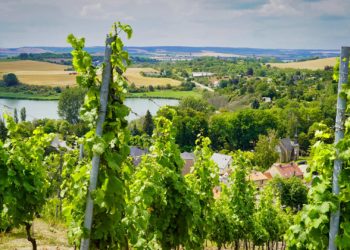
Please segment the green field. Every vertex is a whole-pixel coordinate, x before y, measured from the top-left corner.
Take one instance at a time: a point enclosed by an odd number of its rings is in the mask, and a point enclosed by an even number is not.
[[[58,100],[59,98],[59,94],[55,95],[47,95],[29,94],[21,92],[16,92],[18,93],[12,92],[7,92],[0,89],[0,98],[14,99],[18,99],[37,100]]]
[[[177,99],[181,99],[187,97],[197,97],[197,98],[201,97],[201,93],[200,92],[192,91],[180,91],[170,90],[167,90],[163,91],[146,92],[140,93],[131,93],[127,96],[133,98],[144,98],[142,97],[151,98],[162,98]]]
[[[201,93],[196,91],[181,91],[169,90],[166,90],[162,91],[147,92],[139,93],[130,93],[126,96],[129,98],[161,98],[176,99],[180,99],[191,96],[193,97],[197,97],[197,98],[201,97]],[[20,92],[9,92],[5,90],[3,89],[5,88],[0,88],[0,98],[16,99],[39,100],[58,100],[59,98],[59,94],[51,95],[29,94],[30,93]]]

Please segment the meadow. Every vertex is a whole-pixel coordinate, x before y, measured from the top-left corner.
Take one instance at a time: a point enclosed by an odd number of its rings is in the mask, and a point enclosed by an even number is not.
[[[146,77],[142,75],[142,72],[146,73],[155,72],[157,71],[151,68],[128,68],[124,75],[128,80],[130,84],[134,83],[137,87],[143,86],[147,86],[151,85],[155,86],[159,85],[160,86],[165,86],[169,84],[173,86],[177,86],[181,84],[181,82],[180,81],[169,78],[151,77]]]
[[[274,67],[286,69],[288,68],[295,69],[299,69],[322,70],[326,67],[324,66],[334,66],[336,63],[336,58],[334,57],[330,58],[326,58],[311,60],[298,62],[280,63],[270,63],[271,66]]]
[[[20,82],[31,85],[46,86],[60,86],[75,85],[75,75],[70,75],[71,71],[64,71],[68,68],[67,66],[51,63],[26,60],[22,60],[20,61],[0,62],[0,76],[2,79],[2,75],[9,73],[14,73],[18,78]]]

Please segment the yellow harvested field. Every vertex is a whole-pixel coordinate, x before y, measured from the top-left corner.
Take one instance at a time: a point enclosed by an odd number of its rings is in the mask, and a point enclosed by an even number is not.
[[[70,75],[71,71],[64,71],[69,67],[67,66],[45,62],[32,61],[28,60],[21,61],[0,62],[0,79],[5,74],[9,73],[13,73],[17,75],[19,81],[25,84],[47,86],[61,86],[72,85],[76,84],[75,75]],[[137,86],[146,86],[151,85],[155,86],[159,85],[163,86],[168,84],[173,85],[178,85],[182,82],[172,79],[168,78],[146,77],[142,76],[140,72],[158,72],[154,69],[150,68],[128,68],[125,74],[130,83],[133,83]]]
[[[75,85],[75,75],[69,75],[70,71],[64,71],[68,68],[67,66],[44,62],[33,61],[27,60],[22,61],[0,62],[0,75],[1,79],[3,74],[12,73],[16,74],[20,82],[27,84],[34,85],[58,86]]]
[[[137,86],[144,86],[153,85],[154,87],[158,85],[163,86],[169,84],[174,86],[175,85],[180,85],[180,81],[169,78],[168,78],[146,77],[141,75],[141,72],[149,73],[154,72],[158,72],[154,69],[150,68],[128,68],[125,74],[124,73],[125,76],[128,80],[130,84],[133,83]]]
[[[325,66],[334,66],[336,63],[336,57],[331,57],[333,58],[327,58],[312,60],[300,62],[280,63],[271,63],[269,64],[273,67],[282,68],[303,69],[308,69],[313,70],[324,69]]]

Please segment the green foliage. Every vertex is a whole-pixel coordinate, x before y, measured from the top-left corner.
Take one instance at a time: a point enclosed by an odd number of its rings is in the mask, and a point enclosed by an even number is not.
[[[20,111],[20,115],[22,123],[24,121],[26,121],[26,110],[24,106]]]
[[[87,90],[84,104],[81,109],[81,118],[91,129],[85,136],[83,141],[86,157],[75,166],[78,161],[76,157],[71,160],[67,160],[65,164],[70,165],[71,170],[66,173],[71,176],[64,183],[64,190],[67,194],[64,204],[64,213],[70,225],[69,230],[69,240],[79,246],[82,236],[90,236],[91,246],[100,249],[120,249],[128,246],[127,229],[122,221],[125,215],[126,198],[128,191],[127,182],[132,171],[128,160],[129,150],[128,144],[129,138],[129,132],[126,118],[129,113],[129,108],[124,105],[127,82],[122,75],[130,61],[127,53],[123,48],[123,43],[117,34],[122,30],[130,37],[132,32],[130,26],[118,23],[113,26],[112,32],[109,37],[112,41],[111,46],[112,50],[111,61],[113,71],[109,87],[106,117],[103,128],[103,137],[96,137],[95,130],[100,102],[100,80],[97,76],[97,70],[92,64],[91,56],[84,49],[85,40],[76,38],[72,35],[68,35],[68,42],[72,44],[73,66],[78,73],[77,80],[78,85]],[[96,154],[100,155],[100,163],[97,188],[91,195],[94,201],[93,222],[91,232],[87,232],[83,225],[91,157]]]
[[[4,120],[1,117],[0,119],[0,140],[4,142],[5,141],[7,137],[7,133],[8,131],[5,124]]]
[[[279,156],[278,151],[277,153],[276,148],[279,142],[279,140],[275,131],[270,131],[269,130],[268,135],[259,135],[259,138],[257,143],[255,147],[255,161],[257,165],[258,166],[263,170],[267,170],[274,163],[275,163]]]
[[[196,111],[192,109],[181,109],[179,108],[176,116],[173,118],[174,126],[176,129],[176,142],[180,147],[182,151],[192,151],[195,146],[195,142],[197,138],[198,134],[202,134],[204,136],[208,136],[208,123],[206,114],[201,112]]]
[[[267,134],[268,130],[275,129],[279,126],[276,116],[272,114],[272,112],[264,110],[241,110],[243,111],[232,113],[225,113],[212,116],[209,125],[209,136],[213,143],[213,148],[219,150],[223,148],[231,150],[237,149],[248,150],[253,148],[253,146],[258,140],[259,134]]]
[[[324,129],[316,130],[315,137],[319,139],[314,145],[311,150],[312,161],[311,162],[311,173],[317,172],[319,175],[312,180],[312,186],[308,194],[308,198],[309,204],[304,207],[297,217],[293,226],[288,230],[287,239],[289,249],[326,249],[328,246],[328,241],[330,214],[339,208],[341,216],[339,234],[336,239],[336,243],[339,249],[348,249],[350,240],[349,227],[350,223],[349,210],[349,198],[350,182],[349,178],[350,174],[349,167],[349,149],[350,142],[348,118],[345,122],[346,131],[343,139],[336,145],[328,144],[327,141],[331,137],[329,131]],[[332,193],[332,176],[334,161],[336,158],[336,151],[338,151],[338,156],[343,161],[341,174],[339,180],[340,192],[337,196]],[[338,78],[337,65],[335,68],[334,77]],[[349,97],[345,91],[343,96],[349,100]],[[347,85],[343,88],[347,90]]]
[[[9,73],[4,75],[3,76],[3,80],[6,86],[14,86],[19,84],[19,82],[16,75],[13,73]]]
[[[197,238],[197,232],[191,232],[193,224],[200,215],[201,211],[199,202],[196,198],[196,196],[187,185],[185,180],[181,173],[184,163],[180,156],[180,151],[175,143],[174,130],[171,121],[164,117],[157,117],[155,120],[156,128],[153,134],[154,143],[150,150],[150,154],[144,156],[133,177],[130,187],[130,197],[126,222],[131,230],[130,239],[135,249],[170,249],[178,247],[181,245],[189,249],[193,249],[201,243],[202,239]],[[173,110],[167,110],[175,115]]]
[[[214,110],[213,106],[210,105],[205,99],[201,98],[189,97],[185,97],[187,98],[183,98],[179,103],[178,108],[179,111],[187,109],[191,109],[196,111],[208,114]]]
[[[223,246],[230,244],[237,239],[238,229],[238,225],[241,223],[237,215],[233,214],[230,205],[231,204],[226,190],[226,186],[222,186],[223,191],[218,199],[216,199],[212,209],[213,219],[210,237],[209,237],[211,241],[215,242],[219,250]]]
[[[263,191],[260,197],[260,200],[257,207],[257,211],[255,215],[255,229],[254,240],[256,245],[260,245],[265,242],[272,241],[279,242],[283,240],[283,236],[288,228],[289,226],[288,216],[285,213],[281,208],[279,197],[275,195],[275,190],[271,186],[267,186]]]
[[[15,123],[18,123],[19,122],[17,109],[15,107],[14,111],[14,115],[13,118]]]
[[[60,117],[66,120],[71,124],[75,124],[79,122],[79,115],[80,109],[84,101],[85,92],[86,91],[81,88],[66,88],[61,94],[59,99],[58,106],[58,113]]]
[[[148,109],[143,123],[143,130],[147,135],[152,136],[153,131],[154,127],[153,119],[151,114]]]
[[[5,143],[0,142],[0,195],[0,212],[1,220],[7,221],[7,224],[16,227],[27,223],[31,224],[35,217],[41,210],[45,203],[49,185],[47,172],[44,164],[45,150],[53,139],[53,135],[48,135],[44,133],[42,128],[38,128],[34,130],[30,137],[24,139],[18,132],[19,127],[9,116],[6,121],[9,132],[9,136]]]
[[[194,218],[197,220],[192,225],[191,233],[196,241],[196,244],[192,245],[193,249],[196,245],[199,248],[203,247],[204,242],[209,236],[212,229],[216,227],[216,223],[214,222],[213,207],[215,203],[213,192],[214,187],[219,184],[219,173],[217,165],[211,160],[212,152],[209,147],[210,143],[210,139],[208,138],[199,137],[196,142],[197,146],[194,152],[196,160],[191,172],[191,173],[186,176],[186,181],[199,202],[200,208],[200,213],[199,218]]]
[[[253,183],[247,179],[247,175],[248,171],[252,167],[250,161],[245,159],[241,155],[237,155],[233,162],[232,167],[233,173],[230,177],[231,185],[228,190],[230,194],[228,194],[232,213],[238,217],[240,222],[237,226],[237,234],[234,238],[234,241],[243,240],[248,240],[252,239],[252,235],[254,227],[254,222],[253,217],[255,210],[255,195]]]
[[[294,177],[288,179],[284,179],[279,177],[274,177],[272,181],[268,184],[273,187],[274,191],[279,194],[279,198],[283,206],[287,206],[295,211],[299,211],[306,203],[307,205],[307,192],[308,192],[307,188],[301,179]]]

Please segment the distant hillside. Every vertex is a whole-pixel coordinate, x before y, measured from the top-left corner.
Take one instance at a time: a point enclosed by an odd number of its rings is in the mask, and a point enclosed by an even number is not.
[[[270,49],[248,48],[213,47],[197,47],[175,46],[157,46],[139,47],[131,46],[126,48],[132,56],[148,57],[160,60],[182,60],[202,56],[229,57],[265,57],[274,58],[280,61],[294,61],[304,59],[317,57],[322,58],[333,57],[338,56],[339,52],[338,50],[310,50],[306,49],[302,50],[298,49]],[[42,53],[46,52],[59,53],[69,53],[72,49],[69,47],[24,47],[22,48],[0,48],[0,56],[13,56],[22,53]],[[86,49],[89,53],[96,54],[103,54],[104,50],[104,46],[98,46],[94,47],[87,47]]]
[[[326,67],[324,66],[334,66],[336,62],[336,58],[334,57],[330,58],[325,58],[313,60],[304,61],[300,62],[280,63],[271,63],[270,65],[275,67],[282,68],[302,69],[308,69],[312,70],[323,69]]]

